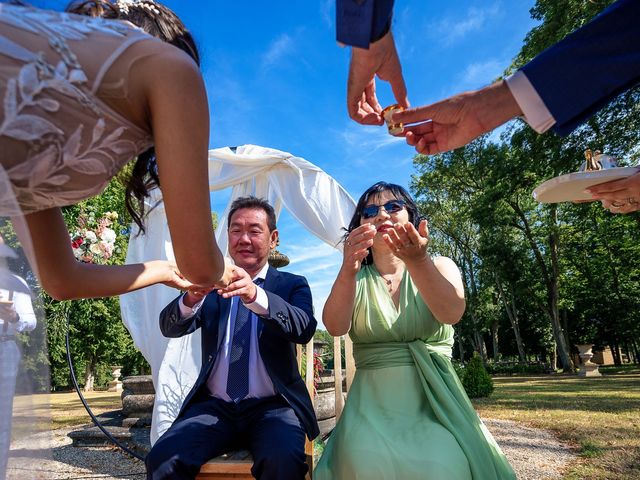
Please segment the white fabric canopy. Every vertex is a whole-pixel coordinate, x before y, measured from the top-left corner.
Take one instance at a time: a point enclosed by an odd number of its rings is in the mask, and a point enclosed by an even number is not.
[[[237,147],[235,153],[229,148],[209,150],[209,174],[211,191],[233,188],[229,204],[219,219],[216,237],[223,254],[227,252],[227,216],[231,201],[240,196],[252,195],[267,199],[274,207],[278,217],[283,207],[313,234],[335,248],[339,248],[339,242],[355,208],[355,203],[348,193],[331,177],[310,162],[282,151],[253,145]],[[200,331],[177,339],[164,338],[159,329],[159,313],[179,292],[160,284],[121,296],[122,317],[136,344],[151,366],[156,393],[151,432],[152,444],[168,429],[177,415],[184,399],[197,379],[201,363]],[[163,204],[159,204],[149,215],[146,225],[147,233],[130,239],[126,263],[134,263],[157,259],[174,259]],[[152,192],[151,205],[162,200],[158,190]]]

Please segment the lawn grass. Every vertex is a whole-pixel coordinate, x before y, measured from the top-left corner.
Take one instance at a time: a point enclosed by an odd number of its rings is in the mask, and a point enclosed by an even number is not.
[[[56,429],[90,423],[91,419],[82,404],[76,392],[55,393],[27,396],[16,396],[14,403],[13,416],[36,416],[42,420],[37,429]],[[83,394],[92,411],[97,415],[122,408],[121,392],[104,392],[87,392]]]
[[[482,417],[508,419],[554,432],[560,439],[570,444],[579,456],[579,461],[567,469],[564,478],[568,480],[589,479],[640,479],[640,368],[623,369],[619,374],[615,368],[602,370],[608,374],[599,378],[581,378],[574,375],[554,375],[519,377],[494,377],[495,390],[491,398],[473,400],[474,405]]]

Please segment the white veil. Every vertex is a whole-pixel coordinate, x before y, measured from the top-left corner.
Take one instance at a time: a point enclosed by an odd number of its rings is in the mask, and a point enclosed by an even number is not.
[[[31,478],[44,475],[46,468],[44,460],[51,458],[51,420],[49,406],[50,387],[46,335],[46,324],[37,291],[37,279],[27,259],[31,250],[30,238],[7,176],[0,164],[0,266],[0,299],[5,305],[5,309],[0,310],[0,316],[6,316],[7,305],[18,314],[10,319],[0,318],[0,478]]]

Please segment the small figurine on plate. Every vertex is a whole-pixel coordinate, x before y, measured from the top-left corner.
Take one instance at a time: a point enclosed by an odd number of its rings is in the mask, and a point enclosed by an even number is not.
[[[536,200],[542,203],[575,202],[594,201],[599,199],[586,190],[594,186],[620,179],[624,179],[640,171],[637,167],[618,167],[615,157],[604,154],[597,150],[593,152],[589,148],[585,152],[585,160],[578,172],[570,173],[555,177],[542,183],[533,191],[533,195]]]

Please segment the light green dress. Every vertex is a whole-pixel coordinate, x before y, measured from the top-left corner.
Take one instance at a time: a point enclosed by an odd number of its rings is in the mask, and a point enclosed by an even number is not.
[[[407,272],[401,280],[399,310],[394,304],[383,279],[373,266],[364,266],[358,273],[354,311],[350,336],[353,341],[356,371],[343,413],[330,438],[313,476],[314,480],[397,479],[461,480],[466,479],[488,480],[516,478],[507,460],[473,408],[450,362],[454,331],[452,326],[438,323],[422,299]]]

